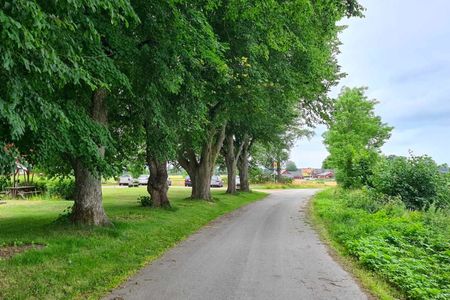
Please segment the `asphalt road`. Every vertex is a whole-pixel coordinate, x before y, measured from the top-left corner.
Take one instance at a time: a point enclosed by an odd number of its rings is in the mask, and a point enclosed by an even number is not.
[[[221,218],[207,226],[145,268],[105,299],[156,299],[161,300],[190,299],[194,300],[231,299],[344,299],[368,299],[352,278],[331,258],[326,249],[305,219],[305,209],[308,199],[314,194],[315,190],[285,190],[275,191],[265,199],[249,205]]]

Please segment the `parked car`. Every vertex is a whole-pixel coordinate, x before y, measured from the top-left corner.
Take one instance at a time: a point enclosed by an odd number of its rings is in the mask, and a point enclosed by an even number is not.
[[[139,185],[139,181],[131,176],[132,175],[123,175],[119,177],[119,186],[124,185],[126,185],[130,187],[137,186]]]
[[[211,182],[210,186],[213,187],[223,187],[223,182],[220,177],[220,176],[215,175],[211,177]]]
[[[238,176],[236,176],[236,186],[239,187],[240,187],[240,177]]]
[[[188,175],[185,179],[185,185],[184,183],[185,187],[191,187],[192,185],[192,184],[191,180],[189,176]]]
[[[219,176],[214,175],[214,176],[211,177],[211,181],[210,186],[213,187],[223,187],[223,182]],[[188,175],[185,179],[185,187],[191,187],[192,185],[191,179]]]
[[[141,175],[138,177],[138,181],[140,185],[147,185],[149,177],[149,175]]]
[[[148,181],[150,176],[148,175],[140,175],[138,179],[139,184],[142,185],[147,185]],[[167,180],[168,187],[169,186],[173,185],[172,184],[172,182],[169,177]]]

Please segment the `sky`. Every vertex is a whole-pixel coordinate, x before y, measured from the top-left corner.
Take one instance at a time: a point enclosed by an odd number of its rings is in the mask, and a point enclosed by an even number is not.
[[[446,0],[368,0],[359,2],[366,8],[365,18],[354,18],[341,21],[349,27],[340,35],[341,45],[338,60],[342,71],[348,74],[329,95],[336,97],[343,86],[364,86],[368,88],[367,96],[380,102],[376,108],[376,112],[385,122],[394,127],[390,140],[382,148],[384,154],[409,155],[410,150],[415,155],[427,154],[440,163],[450,163],[450,1]],[[300,140],[291,152],[291,159],[300,167],[320,167],[324,159],[328,154],[322,142],[322,134],[326,127],[318,126],[314,137],[310,140]]]

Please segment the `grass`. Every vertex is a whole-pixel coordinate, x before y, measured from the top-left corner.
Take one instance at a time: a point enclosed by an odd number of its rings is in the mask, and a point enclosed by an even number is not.
[[[96,228],[82,227],[54,222],[63,211],[72,205],[72,201],[52,200],[8,200],[8,203],[0,206],[0,245],[5,245],[30,243],[45,244],[45,248],[41,250],[30,250],[8,259],[0,260],[0,299],[72,299],[99,298],[148,263],[213,219],[244,205],[263,198],[266,194],[257,192],[240,194],[236,196],[227,195],[221,190],[213,191],[214,202],[195,201],[187,200],[190,190],[182,188],[171,189],[169,193],[173,206],[171,210],[141,208],[136,201],[137,196],[145,194],[145,188],[113,188],[109,187],[104,189],[104,205],[108,215],[115,225],[110,228]]]
[[[280,184],[282,183],[274,183],[256,184],[252,184],[251,187],[253,189],[267,189],[271,190],[272,189],[299,189],[322,188],[327,188],[331,186],[335,186],[336,182],[335,181],[323,180],[310,180],[312,181],[304,180],[295,180],[294,182],[290,183]]]
[[[320,233],[351,272],[357,276],[365,287],[379,299],[397,299],[401,298],[416,299],[448,299],[450,292],[450,220],[446,212],[422,212],[405,210],[401,204],[395,202],[384,204],[375,202],[362,191],[345,192],[328,189],[317,194],[310,205],[310,216]]]

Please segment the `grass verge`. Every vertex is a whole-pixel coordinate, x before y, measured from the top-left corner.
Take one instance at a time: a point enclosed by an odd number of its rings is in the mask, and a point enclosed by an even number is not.
[[[11,245],[38,244],[47,245],[42,250],[32,249],[8,259],[0,259],[0,299],[73,299],[98,298],[122,282],[146,264],[157,258],[168,249],[207,223],[221,215],[249,203],[263,198],[266,194],[257,192],[240,194],[236,196],[227,195],[222,191],[212,192],[217,201],[211,202],[185,200],[189,195],[190,189],[172,189],[169,193],[174,208],[168,210],[143,208],[138,205],[136,198],[140,195],[145,195],[145,188],[104,188],[104,205],[108,215],[115,225],[110,228],[96,228],[75,226],[54,222],[63,211],[72,205],[72,201],[50,200],[10,200],[0,207],[0,246]]]
[[[311,219],[324,239],[338,255],[339,258],[349,270],[359,278],[361,283],[373,294],[380,299],[396,299],[400,298],[417,299],[448,299],[450,288],[450,266],[449,221],[444,212],[415,212],[406,210],[400,205],[390,203],[374,207],[374,203],[362,191],[346,192],[338,192],[334,189],[328,189],[317,194],[310,205],[310,213]]]

